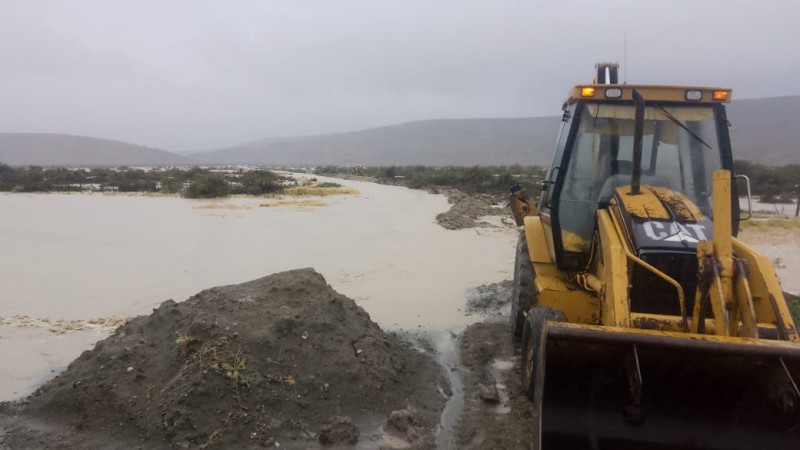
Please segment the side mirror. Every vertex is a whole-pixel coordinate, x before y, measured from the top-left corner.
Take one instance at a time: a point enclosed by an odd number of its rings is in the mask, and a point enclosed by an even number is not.
[[[752,204],[751,193],[750,182],[749,178],[745,175],[736,175],[737,187],[740,185],[739,180],[744,180],[744,185],[746,194],[747,202],[747,212],[745,217],[743,217],[740,209],[740,216],[739,220],[742,221],[749,220],[752,216]],[[737,189],[738,193],[742,191]]]

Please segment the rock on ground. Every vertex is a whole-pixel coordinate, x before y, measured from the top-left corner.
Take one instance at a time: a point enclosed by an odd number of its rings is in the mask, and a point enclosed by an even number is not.
[[[438,391],[447,383],[437,363],[394,335],[383,332],[356,303],[331,289],[322,276],[309,268],[276,274],[246,283],[208,289],[181,303],[166,301],[149,316],[135,318],[71,363],[68,369],[22,402],[0,404],[0,448],[80,447],[85,448],[249,448],[273,447],[306,449],[315,445],[330,417],[349,416],[353,423],[375,423],[375,418],[388,419],[390,412],[413,405],[417,418],[432,434],[446,399]]]
[[[358,441],[359,433],[358,429],[349,417],[337,416],[333,416],[323,427],[319,437],[319,442],[323,445],[355,445]]]

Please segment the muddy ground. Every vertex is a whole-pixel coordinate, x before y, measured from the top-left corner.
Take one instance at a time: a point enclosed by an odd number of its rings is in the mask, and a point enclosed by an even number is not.
[[[492,226],[492,224],[482,219],[491,216],[501,216],[508,219],[508,224],[511,225],[510,212],[508,205],[508,199],[506,195],[476,194],[471,195],[454,189],[439,189],[434,192],[446,195],[451,206],[449,210],[436,216],[437,223],[445,229],[454,230],[469,228]]]
[[[244,284],[208,289],[181,303],[165,302],[149,316],[134,319],[72,363],[64,373],[21,402],[0,404],[0,449],[67,448],[256,448],[431,449],[506,450],[530,448],[532,406],[519,387],[519,347],[511,338],[508,313],[511,288],[509,280],[480,286],[466,292],[464,312],[481,320],[460,333],[437,330],[410,331],[399,335],[383,332],[357,304],[332,290],[321,276],[309,268],[277,274]]]
[[[465,449],[525,449],[530,447],[531,437],[531,404],[519,386],[519,348],[511,342],[510,324],[504,322],[483,322],[474,324],[468,327],[460,338],[461,362],[465,369],[464,388],[464,408],[456,427],[458,442],[454,448]]]
[[[518,387],[517,349],[511,340],[507,322],[509,281],[482,286],[467,292],[466,311],[485,320],[468,327],[462,334],[448,333],[445,338],[453,341],[454,351],[443,355],[431,341],[429,330],[401,337],[381,330],[358,305],[331,289],[321,275],[308,268],[273,275],[242,284],[208,289],[181,303],[166,301],[150,315],[135,318],[73,362],[67,370],[22,401],[0,404],[0,448],[218,448],[501,449],[528,448],[530,407]],[[449,413],[441,414],[448,399],[452,404]],[[453,392],[448,379],[458,382]]]
[[[309,268],[281,273],[238,285],[208,289],[181,303],[165,302],[150,315],[134,319],[75,360],[66,371],[21,402],[0,404],[0,449],[79,448],[215,448],[498,449],[528,449],[531,437],[531,405],[519,387],[519,347],[511,339],[508,312],[512,288],[509,280],[480,286],[466,292],[463,311],[480,321],[462,330],[423,330],[398,335],[382,331],[362,308],[330,288],[323,277]],[[486,227],[485,216],[507,215],[505,204],[495,199],[455,194],[452,209],[436,218],[444,228]],[[436,339],[446,339],[452,348],[436,344]],[[796,305],[797,297],[787,296]]]
[[[459,337],[459,354],[463,380],[464,406],[455,427],[456,443],[451,448],[497,450],[526,449],[530,447],[531,433],[531,404],[520,387],[519,374],[519,344],[512,340],[509,314],[512,291],[511,280],[480,286],[467,292],[467,311],[471,314],[478,314],[484,320],[468,327]]]
[[[318,273],[308,268],[273,275],[243,284],[208,289],[181,303],[166,301],[150,315],[134,319],[84,353],[61,374],[23,401],[0,405],[0,448],[280,448],[300,449],[324,447],[365,448],[435,448],[435,435],[441,412],[451,390],[441,367],[429,356],[393,334],[384,333],[355,302],[335,292]]]

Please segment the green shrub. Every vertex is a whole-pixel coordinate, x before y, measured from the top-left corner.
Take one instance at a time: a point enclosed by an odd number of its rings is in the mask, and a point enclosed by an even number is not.
[[[237,180],[240,184],[233,192],[250,195],[262,195],[279,191],[281,188],[280,181],[280,177],[271,171],[263,170],[254,170],[241,173]]]
[[[784,292],[784,295],[790,310],[791,314],[796,325],[800,323],[800,297]]]
[[[166,193],[175,194],[181,193],[184,187],[184,183],[182,180],[174,178],[167,178],[161,182],[161,191]]]
[[[191,181],[184,191],[183,196],[187,198],[206,198],[223,197],[229,195],[231,189],[229,183],[223,176],[216,174],[198,175]]]

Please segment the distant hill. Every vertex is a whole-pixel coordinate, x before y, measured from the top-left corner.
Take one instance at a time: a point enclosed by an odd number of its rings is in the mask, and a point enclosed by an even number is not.
[[[0,162],[16,166],[30,165],[51,166],[116,166],[120,165],[141,166],[186,165],[192,163],[188,158],[161,150],[110,140],[79,136],[58,134],[20,133],[0,133]]]
[[[550,163],[560,122],[559,116],[533,118],[425,120],[346,133],[299,137],[264,139],[214,151],[190,155],[191,159],[161,150],[110,140],[59,134],[0,133],[0,162],[12,165],[155,165],[188,165],[196,161],[213,164],[303,165],[352,164],[381,165],[502,165],[515,163],[545,165]],[[800,96],[783,97],[734,101],[727,109],[735,157],[772,165],[800,163]]]
[[[197,159],[210,163],[284,165],[366,164],[371,165],[432,165],[549,164],[560,123],[558,115],[549,117],[498,119],[447,119],[418,121],[348,133],[288,138],[272,138],[251,142],[220,150],[191,155]],[[727,107],[735,157],[773,165],[800,162],[800,96],[735,101]]]
[[[277,165],[365,164],[370,165],[482,165],[524,163],[529,164],[548,164],[560,122],[558,117],[537,118],[485,119],[450,119],[418,121],[348,133],[281,139],[274,138],[247,143],[222,150],[191,155],[195,158],[212,163],[243,163]]]
[[[736,159],[745,159],[767,165],[800,164],[800,96],[789,96],[772,98],[739,100],[734,102],[727,108],[734,155]]]

